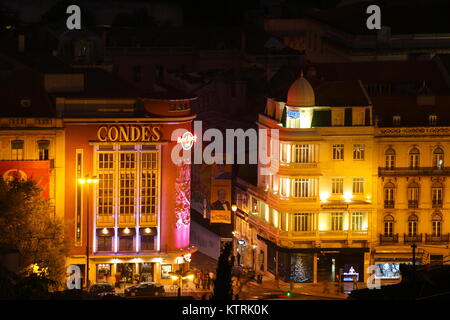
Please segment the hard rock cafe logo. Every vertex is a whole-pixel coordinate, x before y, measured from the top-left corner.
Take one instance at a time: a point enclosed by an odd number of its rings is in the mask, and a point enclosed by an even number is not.
[[[17,180],[25,181],[27,180],[27,176],[25,172],[23,170],[17,169],[9,169],[11,170],[7,170],[3,175],[3,180],[6,181],[12,181],[16,177],[19,179]]]
[[[180,144],[181,144],[181,146],[184,150],[188,150],[192,148],[193,144],[197,141],[197,136],[192,134],[191,132],[187,131],[182,136],[177,138],[177,143]]]

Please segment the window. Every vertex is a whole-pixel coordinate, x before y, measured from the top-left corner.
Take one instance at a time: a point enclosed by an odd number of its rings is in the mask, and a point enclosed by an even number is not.
[[[141,250],[153,250],[155,249],[154,242],[154,236],[146,235],[142,235],[141,238]]]
[[[393,116],[393,125],[396,125],[397,126],[401,124],[401,117],[400,115],[397,115]]]
[[[363,221],[364,213],[358,212],[353,212],[351,215],[351,230],[358,231],[364,230],[363,229]]]
[[[385,217],[384,222],[384,236],[387,237],[392,237],[393,235],[393,230],[394,218],[390,215],[389,215]]]
[[[363,194],[364,192],[364,179],[362,178],[354,178],[353,181],[353,193],[356,194]]]
[[[390,148],[386,150],[385,155],[385,165],[386,169],[391,169],[391,170],[395,168],[396,157],[396,153],[394,149]]]
[[[39,160],[49,160],[49,146],[50,142],[47,140],[41,140],[37,142],[38,146],[39,156]]]
[[[432,204],[433,208],[437,208],[442,207],[443,197],[443,188],[444,190],[442,183],[438,182],[432,184]]]
[[[364,160],[365,156],[365,145],[363,144],[354,144],[353,147],[353,160]]]
[[[442,169],[444,164],[444,154],[443,150],[439,147],[433,151],[433,167],[438,169]]]
[[[282,177],[281,179],[280,177],[280,195],[285,197],[289,197],[290,195],[290,180],[291,179]]]
[[[312,227],[312,219],[313,215],[310,213],[294,213],[293,216],[294,231],[296,232],[305,231],[310,231],[312,230],[311,225]]]
[[[420,151],[416,148],[414,148],[410,150],[409,155],[409,167],[412,169],[416,169],[419,167],[420,163]]]
[[[432,220],[432,237],[441,237],[441,233],[442,217],[438,214],[434,214]]]
[[[112,251],[112,237],[110,236],[98,236],[97,239],[97,251]]]
[[[394,200],[395,202],[394,193],[395,187],[393,183],[390,182],[386,184],[384,188],[384,207],[387,208],[394,208]]]
[[[416,215],[411,215],[408,219],[408,236],[411,237],[416,237],[417,235],[417,229],[418,219]]]
[[[120,236],[119,239],[119,251],[133,251],[134,248],[133,243],[133,236]]]
[[[332,194],[343,194],[343,178],[333,178],[332,181]]]
[[[333,154],[333,160],[343,160],[344,158],[344,145],[342,144],[333,144],[332,152]]]
[[[307,144],[304,144],[300,145],[292,145],[292,158],[293,162],[298,163],[311,163],[315,162],[314,151],[314,145]]]
[[[418,208],[419,196],[419,185],[417,182],[413,182],[408,185],[408,207],[411,208]]]
[[[280,158],[281,162],[288,163],[290,162],[290,159],[291,145],[282,143],[280,146],[281,150]]]
[[[303,198],[316,196],[316,193],[317,179],[311,179],[302,178],[298,179],[293,179],[293,196]]]
[[[97,205],[98,223],[106,222],[113,223],[115,214],[119,214],[118,223],[136,223],[139,218],[141,224],[156,224],[158,209],[159,185],[159,162],[158,151],[145,149],[138,151],[120,151],[128,148],[121,148],[121,150],[113,151],[97,151],[97,173],[99,180],[97,187]]]
[[[11,140],[12,159],[13,160],[24,160],[24,141],[22,140],[13,140],[12,142]]]
[[[429,115],[429,125],[436,125],[437,123],[437,115],[433,114],[431,115]]]
[[[343,229],[343,213],[331,213],[331,230],[334,231],[342,231]]]

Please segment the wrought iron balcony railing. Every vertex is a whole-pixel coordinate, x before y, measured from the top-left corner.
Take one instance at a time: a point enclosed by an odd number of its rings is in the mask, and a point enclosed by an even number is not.
[[[398,243],[398,234],[392,234],[388,235],[380,234],[380,243]]]
[[[394,200],[384,200],[384,208],[394,208],[395,203]]]
[[[408,235],[410,234],[404,234],[404,241],[405,243],[409,243],[422,242],[422,234]]]
[[[419,201],[417,200],[408,200],[408,208],[418,208]]]
[[[450,167],[444,167],[440,168],[436,167],[399,167],[391,168],[379,167],[378,172],[379,176],[450,176]]]
[[[450,240],[450,235],[448,234],[433,235],[431,234],[425,234],[425,242],[428,243],[448,243]]]

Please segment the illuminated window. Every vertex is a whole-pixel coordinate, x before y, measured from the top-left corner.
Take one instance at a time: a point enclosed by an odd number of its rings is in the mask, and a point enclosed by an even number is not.
[[[302,144],[300,145],[292,145],[292,161],[296,163],[311,163],[315,162],[314,149],[314,145],[310,144]]]
[[[412,169],[416,169],[419,167],[420,163],[420,151],[416,148],[414,148],[410,150],[409,155],[409,167]]]
[[[395,202],[394,193],[395,187],[393,183],[390,182],[386,184],[384,188],[384,207],[387,208],[394,208],[394,200]]]
[[[47,140],[41,140],[37,142],[38,146],[39,156],[39,160],[49,160],[49,146],[50,142]]]
[[[442,207],[443,197],[443,191],[444,189],[442,183],[438,182],[434,182],[432,186],[432,204],[433,208],[438,208]]]
[[[363,229],[363,223],[364,213],[360,212],[354,212],[352,213],[351,214],[351,230],[358,231],[364,230]]]
[[[396,115],[394,116],[393,117],[393,125],[400,125],[401,123],[401,117],[400,115]]]
[[[120,218],[122,222],[130,222],[134,220],[135,206],[135,182],[136,166],[135,153],[130,153],[120,153],[119,156],[120,161],[119,170],[119,210]]]
[[[11,149],[12,153],[11,154],[12,160],[23,160],[24,158],[24,141],[22,140],[15,140],[11,141]]]
[[[442,169],[444,165],[444,151],[441,149],[443,148],[437,147],[433,152],[433,167],[438,169]]]
[[[99,222],[107,221],[107,217],[113,215],[113,198],[114,182],[113,178],[114,174],[113,161],[113,153],[98,153],[98,180],[99,178],[98,187],[98,208]]]
[[[153,222],[156,217],[157,210],[158,196],[158,169],[157,152],[146,152],[141,154],[141,195],[140,199],[141,217],[141,222]]]
[[[363,194],[364,192],[364,179],[362,178],[354,178],[353,181],[353,193],[356,194]]]
[[[429,115],[429,125],[436,125],[437,121],[437,115],[433,114],[431,115]]]
[[[365,158],[365,145],[363,144],[354,144],[353,147],[353,160],[364,160]]]
[[[392,237],[393,235],[393,230],[394,218],[390,215],[389,215],[385,217],[384,222],[384,236],[387,237]]]
[[[342,231],[343,229],[343,213],[331,213],[331,230],[334,231]]]
[[[418,208],[419,196],[419,185],[417,182],[413,182],[408,185],[408,207],[411,208]]]
[[[312,197],[316,196],[316,189],[317,183],[316,179],[301,178],[299,179],[293,179],[293,197],[303,198]]]
[[[343,194],[343,178],[333,178],[332,181],[332,194]]]
[[[408,219],[408,236],[411,237],[416,237],[417,235],[417,231],[418,219],[416,215],[411,215]]]
[[[438,214],[434,214],[432,218],[432,237],[441,237],[441,231],[442,221],[442,217]]]
[[[394,149],[390,148],[386,150],[385,155],[385,165],[386,169],[393,169],[395,168],[396,158],[396,153]]]
[[[333,144],[332,151],[333,160],[343,160],[344,158],[344,145],[342,144]]]
[[[312,229],[312,222],[313,214],[309,213],[294,213],[293,216],[293,226],[294,230],[292,231],[298,232],[311,231]]]

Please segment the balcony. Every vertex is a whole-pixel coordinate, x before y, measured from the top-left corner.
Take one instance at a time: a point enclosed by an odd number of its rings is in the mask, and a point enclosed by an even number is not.
[[[386,235],[384,235],[380,234],[380,242],[381,244],[398,243],[398,234]]]
[[[425,243],[446,243],[450,242],[450,234],[442,234],[438,236],[427,234],[425,234]]]
[[[418,208],[418,200],[408,200],[408,208]]]
[[[411,235],[405,234],[404,235],[404,243],[409,243],[422,242],[422,234]]]
[[[432,208],[442,208],[443,201],[441,200],[443,199],[438,199],[440,200],[433,200],[432,203]]]
[[[384,208],[394,208],[395,203],[394,200],[384,200]]]
[[[291,163],[280,162],[280,166],[281,168],[296,169],[316,169],[319,167],[319,163],[317,162],[302,163],[298,162],[289,162]]]
[[[407,167],[400,167],[392,168],[378,167],[378,175],[383,177],[384,176],[450,176],[450,167],[436,168],[438,167],[419,167],[415,168]]]

